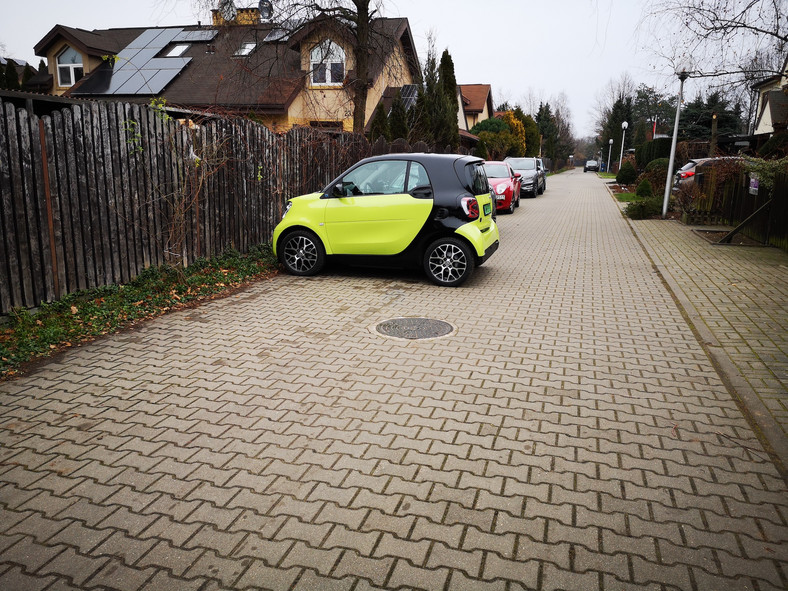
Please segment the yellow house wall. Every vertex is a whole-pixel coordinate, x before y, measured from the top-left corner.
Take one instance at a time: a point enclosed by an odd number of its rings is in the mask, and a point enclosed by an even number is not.
[[[402,86],[408,84],[413,84],[414,80],[408,67],[407,58],[403,50],[401,45],[398,45],[395,52],[388,58],[381,74],[374,82],[368,93],[365,116],[365,123],[369,122],[374,115],[375,110],[383,94],[388,86]]]
[[[70,45],[64,41],[59,43],[54,44],[48,52],[46,56],[48,72],[53,76],[53,85],[51,93],[59,96],[64,94],[70,87],[68,86],[60,86],[57,71],[57,55]],[[87,55],[75,47],[74,50],[81,54],[83,66],[83,75],[87,75],[99,66],[103,61],[101,58]]]
[[[310,75],[310,53],[313,47],[326,37],[314,35],[302,42],[301,59],[301,68],[307,78],[306,85],[290,106],[286,120],[282,119],[275,121],[271,117],[274,131],[285,131],[291,127],[300,125],[309,126],[312,121],[341,122],[344,131],[353,131],[353,105],[352,94],[340,85],[312,85]],[[365,116],[367,123],[374,114],[374,111],[386,88],[390,85],[398,86],[414,83],[402,47],[398,46],[396,51],[390,55],[382,72],[368,89],[367,106]],[[339,39],[331,38],[333,42],[341,46],[345,53],[345,72],[355,68],[351,47]]]
[[[459,106],[457,116],[458,122],[458,126],[460,130],[469,131],[468,123],[465,115],[463,105],[462,99],[462,95],[458,86],[457,91],[457,101]]]

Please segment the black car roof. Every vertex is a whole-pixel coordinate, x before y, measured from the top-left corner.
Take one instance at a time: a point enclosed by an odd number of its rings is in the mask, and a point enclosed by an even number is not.
[[[481,158],[474,156],[455,154],[447,154],[425,153],[417,152],[415,153],[395,153],[369,157],[359,162],[365,162],[383,160],[404,160],[402,159],[413,160],[425,164],[429,163],[450,162],[454,162],[458,160],[464,160],[470,163],[475,161],[484,162]]]
[[[474,156],[455,154],[411,153],[395,153],[369,157],[361,160],[341,174],[343,175],[359,166],[370,162],[392,160],[407,160],[417,162],[423,165],[430,176],[435,192],[433,198],[436,204],[445,203],[452,205],[457,195],[457,190],[470,190],[470,177],[464,178],[465,174],[461,172],[467,164],[482,164],[484,159]],[[329,186],[339,180],[340,176],[332,182]]]

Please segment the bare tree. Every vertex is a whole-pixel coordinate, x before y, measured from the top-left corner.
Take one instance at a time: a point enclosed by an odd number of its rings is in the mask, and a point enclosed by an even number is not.
[[[283,35],[294,33],[307,24],[319,24],[334,31],[342,37],[351,50],[354,65],[351,76],[346,77],[344,85],[350,100],[349,107],[352,111],[354,133],[363,133],[366,121],[367,99],[369,88],[372,60],[376,58],[385,59],[384,52],[391,47],[380,30],[376,29],[374,23],[384,5],[384,0],[272,0],[272,5],[275,22]],[[231,0],[192,0],[196,7],[202,10],[214,9]],[[254,75],[258,82],[265,78],[265,72]],[[271,70],[275,69],[274,64],[267,64]]]
[[[610,79],[606,85],[595,95],[595,103],[592,109],[598,133],[602,134],[604,128],[607,124],[611,115],[613,108],[617,101],[621,101],[635,96],[637,91],[637,85],[627,71],[623,72],[618,80]]]
[[[652,8],[646,17],[651,29],[668,32],[651,40],[658,54],[674,65],[691,59],[694,77],[726,78],[728,84],[732,78],[745,81],[780,74],[788,44],[788,0],[663,0]],[[765,55],[773,56],[764,60]]]

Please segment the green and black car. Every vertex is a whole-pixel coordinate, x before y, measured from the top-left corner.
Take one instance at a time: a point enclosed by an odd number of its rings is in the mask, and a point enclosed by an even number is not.
[[[319,192],[297,197],[288,201],[282,221],[275,228],[273,238],[274,251],[287,271],[296,275],[314,275],[321,271],[328,257],[336,257],[352,264],[403,267],[422,267],[434,284],[457,287],[470,277],[475,267],[485,262],[499,247],[499,234],[495,219],[495,208],[481,158],[460,155],[419,153],[415,154],[392,154],[364,159],[349,169]]]

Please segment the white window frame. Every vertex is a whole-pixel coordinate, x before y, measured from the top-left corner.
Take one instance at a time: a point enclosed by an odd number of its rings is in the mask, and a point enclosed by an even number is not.
[[[55,59],[58,83],[58,86],[63,87],[71,87],[80,79],[84,76],[84,65],[82,61],[82,54],[72,47],[67,45],[63,50],[58,53]],[[80,60],[79,62],[63,63],[61,65],[61,56],[70,51],[79,56]],[[64,81],[60,71],[63,69],[68,72],[69,81]],[[78,69],[81,72],[79,77],[75,76]]]
[[[253,41],[248,42],[242,42],[238,50],[234,53],[234,57],[245,57],[250,55],[257,47],[257,43]]]
[[[172,47],[165,55],[164,57],[179,57],[183,55],[189,48],[191,44],[177,44]]]
[[[339,45],[330,40],[326,39],[314,47],[310,52],[310,78],[312,86],[337,86],[343,84],[346,73],[345,52]],[[334,66],[342,66],[341,76],[337,74],[335,79],[335,71]],[[322,82],[319,78],[323,78]]]

